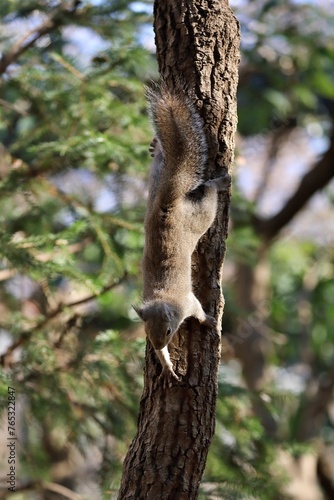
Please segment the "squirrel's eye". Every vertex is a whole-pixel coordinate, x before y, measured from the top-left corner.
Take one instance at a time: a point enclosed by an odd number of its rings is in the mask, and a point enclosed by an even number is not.
[[[166,331],[167,336],[171,335],[172,331],[172,328],[170,327],[168,327],[167,332]]]

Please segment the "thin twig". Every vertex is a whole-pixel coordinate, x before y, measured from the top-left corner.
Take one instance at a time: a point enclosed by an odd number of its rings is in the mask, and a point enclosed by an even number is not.
[[[42,482],[42,487],[47,490],[52,492],[57,493],[71,500],[81,500],[82,496],[60,484],[47,482]]]
[[[334,176],[333,161],[334,163],[334,132],[332,132],[329,148],[315,165],[302,178],[300,184],[292,196],[288,200],[282,209],[276,214],[268,218],[261,218],[256,215],[253,219],[253,226],[257,234],[269,241],[276,237],[279,231],[287,225],[293,218],[305,205],[315,193],[326,186]]]
[[[66,16],[73,16],[77,10],[78,4],[75,2],[74,6],[69,9],[64,9],[62,5],[57,9],[53,11],[49,17],[36,28],[30,31],[22,37],[18,41],[7,53],[4,53],[0,59],[0,74],[4,73],[10,65],[14,63],[18,59],[21,54],[34,45],[37,40],[44,36],[63,24],[63,22]]]
[[[127,273],[124,273],[124,275],[116,281],[106,286],[100,291],[89,296],[69,303],[60,303],[57,308],[52,311],[42,320],[30,329],[23,331],[15,341],[0,358],[0,365],[6,366],[6,362],[8,357],[19,347],[26,343],[30,339],[34,333],[44,327],[53,319],[63,312],[67,308],[72,308],[83,304],[93,300],[114,288],[117,286],[127,278]]]
[[[3,107],[15,112],[23,116],[28,116],[28,112],[22,109],[19,109],[19,107],[1,98],[0,99],[0,106],[4,106]]]
[[[51,491],[71,500],[81,500],[84,498],[75,492],[64,486],[56,483],[43,481],[41,482],[35,481],[37,482],[30,482],[25,484],[19,485],[19,484],[15,486],[15,492],[36,491],[44,490]],[[6,500],[11,495],[11,493],[0,491],[0,499]]]

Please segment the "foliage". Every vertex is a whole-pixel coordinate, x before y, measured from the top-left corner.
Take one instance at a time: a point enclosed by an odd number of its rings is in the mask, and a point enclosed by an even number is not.
[[[219,384],[220,392],[225,397],[218,401],[216,433],[210,450],[202,490],[204,494],[207,485],[211,495],[235,500],[253,498],[259,499],[280,498],[279,494],[281,486],[287,481],[284,472],[277,465],[275,443],[265,435],[265,431],[258,419],[253,416],[251,409],[253,399],[259,399],[259,395],[252,394],[246,389],[227,383],[222,379]]]
[[[332,33],[333,14],[324,6],[320,6],[310,2],[299,2],[292,0],[286,0],[279,2],[269,0],[262,2],[252,2],[238,11],[242,29],[242,64],[248,70],[241,74],[241,82],[238,100],[239,110],[246,106],[249,112],[240,113],[239,130],[244,134],[265,133],[276,128],[294,125],[297,121],[299,125],[320,120],[320,124],[324,125],[329,106],[334,97],[333,74],[334,43]]]
[[[42,480],[53,481],[51,468],[60,455],[69,456],[75,445],[85,456],[97,442],[103,454],[100,483],[110,486],[110,470],[112,462],[116,484],[120,468],[120,459],[126,450],[126,436],[134,430],[142,383],[143,338],[132,335],[131,303],[138,295],[137,276],[142,248],[143,183],[149,159],[147,151],[151,136],[143,93],[143,76],[149,79],[155,75],[154,57],[137,43],[140,24],[148,21],[147,13],[132,10],[127,2],[79,3],[64,2],[58,6],[49,1],[31,2],[12,1],[1,3],[2,26],[1,53],[10,54],[16,40],[23,47],[26,42],[17,29],[34,32],[37,26],[45,26],[47,19],[58,15],[59,23],[13,61],[1,78],[0,136],[2,148],[0,192],[1,244],[1,326],[3,334],[10,331],[12,344],[7,350],[2,347],[4,368],[1,381],[2,409],[7,405],[7,385],[15,386],[18,403],[24,407],[17,431],[23,444],[20,450],[20,480],[26,478],[38,488]],[[97,49],[87,59],[86,44],[91,39],[96,41]],[[112,460],[108,440],[113,435]]]

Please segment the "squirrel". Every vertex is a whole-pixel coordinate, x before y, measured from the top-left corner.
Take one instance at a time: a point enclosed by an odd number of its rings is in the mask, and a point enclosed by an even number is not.
[[[200,323],[215,327],[217,321],[211,316],[207,315],[192,290],[191,267],[191,257],[199,240],[212,224],[216,216],[218,192],[229,190],[232,180],[228,173],[220,177],[205,181],[204,176],[208,160],[208,146],[202,121],[194,105],[184,92],[172,93],[163,85],[146,91],[149,107],[149,112],[156,134],[150,149],[153,160],[149,176],[148,200],[145,221],[145,242],[142,263],[143,285],[143,306],[133,306],[138,315],[145,323],[145,331],[162,365],[162,372],[180,381],[169,356],[168,345],[182,323],[187,317],[196,317]]]

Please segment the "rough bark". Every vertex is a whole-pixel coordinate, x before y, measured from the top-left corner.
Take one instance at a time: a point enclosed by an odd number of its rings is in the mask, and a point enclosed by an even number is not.
[[[140,405],[137,433],[125,458],[122,481],[118,499],[192,499],[196,498],[215,424],[218,370],[220,355],[220,338],[215,331],[200,327],[196,320],[188,320],[185,328],[181,329],[170,349],[172,359],[178,373],[182,375],[182,380],[167,388],[159,377],[161,369],[151,345],[147,343],[144,389]],[[161,76],[171,90],[183,85],[196,104],[204,120],[209,144],[210,158],[207,177],[218,176],[226,168],[230,171],[234,156],[234,134],[237,120],[236,111],[236,92],[238,76],[239,50],[239,25],[226,1],[211,0],[156,0],[155,5],[155,28],[158,62]],[[220,285],[227,233],[229,209],[229,195],[220,200],[216,221],[199,245],[193,260],[194,269],[193,276],[195,292],[207,313],[218,317],[220,323],[223,310],[223,298]]]

